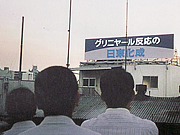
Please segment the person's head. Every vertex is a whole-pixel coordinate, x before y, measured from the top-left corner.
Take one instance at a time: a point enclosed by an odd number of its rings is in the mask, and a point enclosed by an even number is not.
[[[115,68],[107,71],[101,76],[100,81],[101,94],[101,98],[105,101],[108,108],[128,108],[129,110],[129,105],[132,100],[133,100],[134,96],[134,81],[132,75],[124,70],[125,69],[119,68]]]
[[[76,78],[72,71],[67,68],[60,66],[53,66],[47,68],[43,70],[36,76],[35,83],[35,95],[38,107],[38,108],[43,110],[45,115],[45,116],[56,115],[65,115],[71,117],[72,117],[72,113],[79,100],[78,86]]]
[[[10,116],[13,120],[13,122],[23,121],[27,120],[31,120],[32,118],[35,114],[36,110],[36,106],[35,102],[34,93],[29,89],[24,87],[21,87],[14,89],[7,95],[6,102],[6,109],[8,116]]]

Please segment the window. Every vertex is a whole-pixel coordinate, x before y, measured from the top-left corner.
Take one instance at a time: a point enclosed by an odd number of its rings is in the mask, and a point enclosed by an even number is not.
[[[95,79],[93,78],[87,78],[83,79],[83,86],[89,86],[94,87],[95,85]]]
[[[88,79],[83,79],[83,86],[88,86]]]
[[[19,71],[15,71],[14,74],[14,80],[19,80]]]
[[[143,84],[148,86],[146,87],[148,88],[158,88],[158,76],[143,76]]]
[[[95,86],[95,79],[90,79],[90,86]]]

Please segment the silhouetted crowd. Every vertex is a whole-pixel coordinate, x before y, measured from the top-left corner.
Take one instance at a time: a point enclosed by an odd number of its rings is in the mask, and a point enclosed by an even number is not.
[[[5,135],[61,135],[105,135],[118,135],[122,134],[129,135],[158,135],[158,129],[154,122],[150,121],[151,120],[142,119],[130,113],[129,110],[131,107],[131,101],[133,101],[135,97],[134,86],[134,81],[132,75],[124,70],[123,68],[115,68],[107,71],[102,75],[100,80],[101,96],[102,100],[106,103],[107,107],[105,113],[100,114],[97,118],[93,118],[85,121],[80,126],[76,125],[72,119],[72,114],[75,107],[78,106],[80,95],[78,90],[78,86],[77,81],[75,76],[71,70],[65,67],[59,66],[52,66],[45,69],[38,73],[35,80],[35,89],[34,94],[30,89],[23,87],[16,88],[9,92],[6,101],[6,110],[9,117],[10,117],[13,124],[12,128],[8,130],[3,133]],[[31,120],[35,114],[37,109],[43,110],[44,118],[42,122],[38,126]]]

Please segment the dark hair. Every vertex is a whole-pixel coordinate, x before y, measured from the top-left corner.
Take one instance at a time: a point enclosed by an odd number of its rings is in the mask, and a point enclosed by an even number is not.
[[[75,99],[77,95],[78,91],[78,86],[76,78],[72,71],[67,68],[60,66],[53,66],[45,69],[39,73],[38,74],[35,80],[35,94],[37,102],[38,107],[44,111],[44,113],[46,116],[51,115],[65,115],[73,111],[75,104]]]
[[[104,73],[101,77],[100,82],[100,86],[102,94],[101,95],[102,99],[106,102],[107,107],[112,108],[118,108],[120,107],[125,108],[126,106],[131,100],[134,93],[134,89],[133,91],[134,85],[134,81],[132,75],[124,70],[125,69],[119,68],[116,68],[109,70]]]
[[[35,102],[34,93],[29,89],[24,87],[21,87],[14,89],[7,95],[6,102],[6,109],[8,116],[10,116],[13,120],[15,122],[21,121],[28,120],[32,119],[33,115],[35,115],[36,110],[36,106]]]

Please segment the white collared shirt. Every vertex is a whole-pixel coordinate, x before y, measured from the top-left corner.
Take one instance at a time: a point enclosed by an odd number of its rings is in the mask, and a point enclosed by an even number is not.
[[[27,130],[31,128],[36,127],[35,123],[32,121],[21,121],[23,122],[18,122],[14,124],[13,125],[11,129],[6,131],[5,131],[3,135],[18,135],[18,134]]]
[[[155,124],[155,123],[149,120],[139,118],[132,114],[130,114],[129,110],[128,110],[124,108],[108,108],[105,113],[104,113],[100,115],[96,118],[91,119],[83,122],[81,126],[85,128],[92,129],[90,130],[96,131],[102,134],[103,135],[120,135],[118,134],[127,135],[158,135],[158,129]]]
[[[59,116],[49,116],[45,117],[45,118],[40,125],[30,130],[26,131],[19,135],[63,135],[61,134],[66,135],[100,135],[100,134],[85,128],[83,128],[75,124],[72,119],[66,116],[61,115]]]

